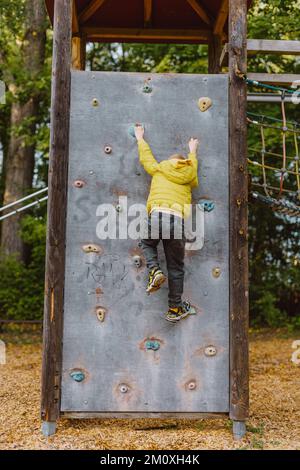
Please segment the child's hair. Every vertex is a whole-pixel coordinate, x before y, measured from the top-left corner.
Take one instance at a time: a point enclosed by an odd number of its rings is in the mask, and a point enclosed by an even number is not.
[[[175,159],[175,158],[180,160],[184,160],[186,159],[183,155],[179,154],[175,154],[171,155],[168,159],[170,160],[171,159]]]

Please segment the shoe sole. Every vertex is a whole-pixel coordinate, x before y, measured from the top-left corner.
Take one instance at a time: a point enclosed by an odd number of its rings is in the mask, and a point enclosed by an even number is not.
[[[164,274],[160,274],[156,277],[155,281],[150,288],[149,288],[145,291],[149,294],[154,292],[160,289],[161,285],[166,281],[166,277]]]
[[[175,319],[170,319],[166,317],[165,316],[165,320],[172,323],[176,323],[185,318],[189,315],[190,315],[190,312],[186,312],[184,313],[177,318],[176,319],[174,318]]]

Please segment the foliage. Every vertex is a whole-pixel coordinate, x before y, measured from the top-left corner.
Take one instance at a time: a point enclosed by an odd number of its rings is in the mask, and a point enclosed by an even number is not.
[[[250,304],[251,321],[253,325],[278,326],[286,322],[291,326],[300,326],[299,306],[300,298],[300,281],[299,228],[296,221],[277,215],[263,206],[251,203],[249,207]],[[22,47],[23,36],[24,0],[16,2],[2,0],[0,19],[0,66],[5,55],[5,68],[0,68],[0,78],[11,84],[11,76],[18,89],[7,89],[7,104],[0,107],[0,142],[4,152],[7,145],[10,129],[8,123],[9,110],[16,93],[26,98],[34,87],[38,87],[43,97],[36,133],[33,137],[36,145],[35,185],[46,183],[49,130],[50,75],[52,36],[50,27],[47,36],[47,55],[43,72],[33,83],[23,74],[18,50]],[[0,265],[0,314],[10,318],[35,318],[41,316],[43,300],[43,274],[45,239],[45,208],[34,212],[24,219],[22,231],[24,239],[30,248],[30,256],[26,266],[13,259],[2,258]],[[87,45],[87,69],[94,70],[116,71],[207,73],[207,45],[147,44],[96,44]],[[272,39],[298,39],[300,32],[300,0],[254,0],[248,23],[248,37]],[[258,54],[248,59],[248,69],[255,72],[300,73],[300,60],[294,57]],[[281,116],[280,105],[251,103],[248,111],[266,114],[277,118]],[[280,132],[266,131],[266,143],[269,151],[282,154]],[[260,136],[256,129],[249,126],[249,148],[261,149]],[[287,109],[288,119],[300,121],[299,106],[288,104]],[[254,181],[261,181],[261,171],[249,166]],[[287,140],[288,155],[293,156],[294,150],[292,140]],[[259,153],[249,150],[249,157],[259,161]],[[278,180],[274,174],[267,174],[271,182],[278,186]],[[281,160],[273,158],[269,162],[279,167]],[[26,132],[27,123],[23,123],[23,129],[15,129],[14,132]]]
[[[30,261],[25,265],[12,256],[6,256],[2,253],[0,265],[0,318],[33,320],[42,318],[44,282],[45,233],[45,218],[27,215],[22,222],[22,234],[23,238],[31,248]]]

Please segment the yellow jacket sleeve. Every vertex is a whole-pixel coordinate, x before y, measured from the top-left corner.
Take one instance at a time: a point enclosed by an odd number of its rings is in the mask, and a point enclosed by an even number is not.
[[[147,142],[143,139],[138,141],[139,160],[142,165],[147,173],[148,173],[152,176],[155,174],[158,169],[159,164],[156,160],[152,153],[151,149]]]
[[[188,159],[191,160],[193,169],[195,174],[195,177],[192,183],[191,187],[193,188],[198,186],[198,161],[196,153],[189,153],[188,155]]]

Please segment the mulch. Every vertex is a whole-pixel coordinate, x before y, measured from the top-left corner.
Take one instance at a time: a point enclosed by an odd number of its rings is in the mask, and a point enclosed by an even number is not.
[[[0,449],[122,449],[126,450],[133,449],[155,450],[170,449],[186,450],[215,449],[300,449],[300,365],[294,364],[291,360],[293,341],[300,338],[300,333],[289,334],[282,330],[273,331],[266,330],[250,334],[250,353],[251,357],[250,390],[251,396],[250,417],[247,423],[247,435],[240,441],[233,441],[230,421],[226,419],[208,420],[145,419],[131,420],[112,419],[74,420],[60,419],[56,435],[46,438],[41,434],[39,414],[40,394],[41,344],[39,332],[22,334],[11,332],[0,334],[0,338],[7,343],[7,365],[0,365]]]

